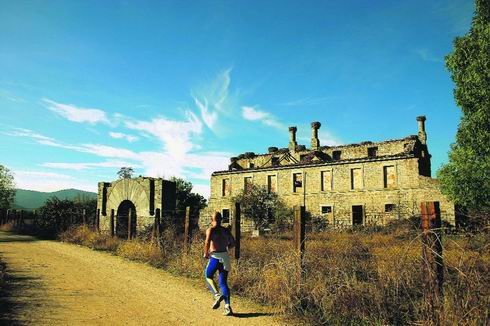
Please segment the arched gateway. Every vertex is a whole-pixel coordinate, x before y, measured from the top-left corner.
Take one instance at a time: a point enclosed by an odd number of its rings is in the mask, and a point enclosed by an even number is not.
[[[115,233],[118,237],[123,238],[130,238],[130,235],[136,234],[137,226],[137,217],[136,208],[132,201],[127,200],[122,201],[117,210],[117,218],[115,226],[116,228]],[[130,230],[130,234],[128,233]]]
[[[123,179],[111,182],[99,182],[98,187],[98,192],[97,211],[100,216],[99,221],[99,227],[101,231],[107,231],[122,238],[130,238],[135,236],[137,232],[153,224],[155,220],[155,215],[167,211],[173,211],[175,208],[175,183],[160,178],[138,177],[139,178]]]

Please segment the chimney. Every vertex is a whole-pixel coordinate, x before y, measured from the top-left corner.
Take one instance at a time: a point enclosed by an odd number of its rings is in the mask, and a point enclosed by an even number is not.
[[[418,137],[421,143],[425,145],[427,140],[427,135],[425,129],[425,125],[426,117],[424,116],[418,116],[416,119],[418,123]]]
[[[288,147],[290,151],[295,151],[297,146],[296,137],[296,133],[297,129],[295,126],[291,126],[290,128],[289,126],[290,138],[290,139]]]
[[[320,146],[320,142],[318,136],[318,130],[321,126],[321,123],[319,122],[312,122],[311,124],[312,132],[311,143],[311,147],[313,150],[317,150]]]

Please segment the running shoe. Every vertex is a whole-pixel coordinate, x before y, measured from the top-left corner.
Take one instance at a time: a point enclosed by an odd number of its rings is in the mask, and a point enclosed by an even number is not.
[[[233,315],[233,312],[230,305],[227,304],[226,306],[225,304],[224,311],[223,315],[225,316],[229,316]]]
[[[218,293],[213,297],[215,297],[215,301],[212,306],[212,309],[218,309],[220,306],[221,301],[225,298],[224,297]]]

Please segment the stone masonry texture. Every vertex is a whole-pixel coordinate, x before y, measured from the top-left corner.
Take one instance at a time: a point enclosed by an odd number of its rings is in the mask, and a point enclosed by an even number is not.
[[[303,205],[311,215],[325,218],[331,226],[346,227],[354,224],[369,225],[383,225],[394,219],[406,218],[420,214],[420,202],[425,201],[439,201],[441,209],[442,219],[451,224],[455,225],[455,215],[454,204],[440,192],[437,180],[431,178],[430,155],[426,142],[425,117],[417,117],[418,134],[399,139],[374,143],[370,142],[338,146],[320,146],[317,134],[321,124],[317,122],[312,122],[312,150],[296,143],[296,127],[289,127],[290,141],[286,148],[269,147],[267,154],[257,154],[249,152],[231,158],[228,170],[214,172],[211,177],[211,191],[208,206],[200,212],[200,227],[206,227],[209,223],[210,217],[214,211],[230,214],[230,221],[233,217],[233,198],[244,190],[246,181],[277,191],[278,195],[288,206]],[[246,229],[251,226],[244,215],[241,221]]]

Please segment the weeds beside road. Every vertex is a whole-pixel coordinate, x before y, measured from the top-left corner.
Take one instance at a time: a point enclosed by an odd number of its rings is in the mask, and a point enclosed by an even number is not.
[[[320,324],[395,324],[428,323],[422,289],[424,276],[421,267],[421,247],[417,232],[406,221],[377,230],[314,233],[307,235],[303,284],[296,284],[297,267],[292,249],[292,235],[286,234],[257,238],[242,238],[242,257],[239,262],[234,261],[230,281],[232,293],[247,296],[259,302],[268,304],[293,317],[299,317],[309,323]],[[484,325],[488,320],[490,305],[490,236],[487,231],[477,234],[444,236],[445,283],[444,324]],[[183,253],[182,239],[171,230],[165,230],[158,243],[143,239],[124,241],[94,232],[85,227],[78,227],[62,234],[61,240],[87,246],[97,250],[106,250],[129,259],[141,261],[174,273],[194,278],[201,278],[204,262],[202,258],[203,234],[196,234],[188,251]]]

